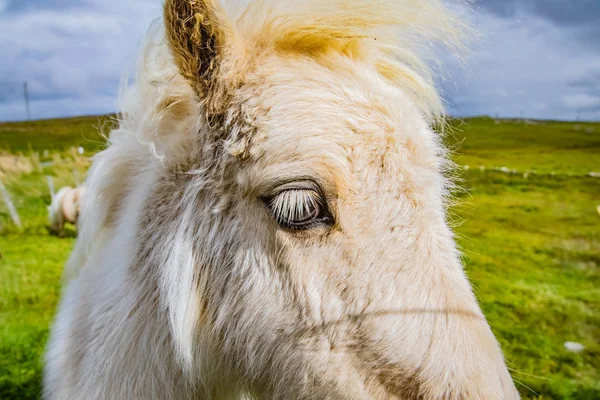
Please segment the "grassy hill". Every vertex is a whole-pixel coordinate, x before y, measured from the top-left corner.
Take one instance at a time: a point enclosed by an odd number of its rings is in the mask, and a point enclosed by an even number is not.
[[[0,123],[0,150],[7,150],[13,153],[35,151],[43,152],[44,150],[53,151],[63,151],[71,147],[77,147],[82,146],[85,150],[96,151],[102,148],[105,143],[104,135],[114,126],[114,115],[108,116],[90,116],[73,118]]]
[[[488,319],[503,348],[517,386],[525,398],[562,399],[599,399],[600,395],[600,219],[595,207],[600,203],[600,179],[586,175],[592,171],[600,171],[600,123],[497,120],[485,118],[452,121],[446,140],[454,150],[454,157],[461,166],[461,185],[468,190],[458,192],[459,204],[451,212],[464,256],[465,267]],[[63,264],[74,242],[74,231],[62,239],[48,234],[45,205],[50,201],[45,175],[52,175],[57,187],[73,183],[77,175],[82,176],[89,164],[87,156],[103,146],[103,140],[95,128],[111,123],[108,117],[83,117],[72,119],[0,124],[0,164],[0,177],[12,195],[23,222],[22,231],[13,227],[4,204],[0,205],[0,399],[32,399],[38,397],[41,374],[41,357],[60,290],[59,282]],[[586,349],[579,353],[568,352],[563,345],[566,341],[581,342]],[[73,151],[72,146],[83,146],[86,150],[84,157]]]
[[[486,117],[452,121],[449,137],[451,147],[456,149],[456,159],[458,163],[472,167],[481,166],[514,168],[521,171],[534,170],[545,172],[584,174],[590,171],[600,171],[600,123],[593,123],[517,120],[496,120]]]

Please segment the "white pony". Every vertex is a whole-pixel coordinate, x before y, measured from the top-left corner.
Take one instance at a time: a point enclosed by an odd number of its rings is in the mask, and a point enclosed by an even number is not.
[[[64,231],[64,225],[66,221],[76,226],[80,210],[80,206],[85,190],[83,186],[72,188],[67,186],[60,189],[53,198],[51,205],[47,207],[50,221],[50,229],[57,234],[62,234]]]
[[[215,0],[166,0],[163,27],[148,35],[135,85],[126,96],[119,128],[110,133],[109,147],[95,158],[89,177],[78,240],[66,270],[63,294],[46,355],[44,395],[47,400],[142,399],[518,399],[501,352],[466,279],[445,213],[448,187],[446,152],[432,127],[443,113],[432,77],[416,48],[436,41],[460,43],[460,22],[439,0],[259,0],[221,5]]]

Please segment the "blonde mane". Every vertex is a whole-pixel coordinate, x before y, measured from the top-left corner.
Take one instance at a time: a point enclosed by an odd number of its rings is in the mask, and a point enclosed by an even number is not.
[[[464,41],[468,27],[463,20],[455,16],[441,0],[414,1],[410,0],[342,0],[332,1],[306,0],[299,8],[297,2],[286,0],[275,2],[262,0],[254,2],[224,0],[225,6],[221,8],[213,1],[199,2],[190,8],[188,18],[193,21],[192,26],[196,40],[202,40],[201,28],[205,23],[209,32],[216,19],[223,28],[214,40],[221,49],[217,74],[222,83],[223,90],[236,86],[265,53],[276,51],[311,56],[326,64],[331,52],[342,54],[359,62],[370,65],[384,77],[403,90],[429,119],[439,118],[443,113],[443,104],[435,87],[433,74],[427,62],[436,46],[446,47],[454,51],[464,50]],[[198,64],[180,63],[182,76],[189,78],[197,74]],[[187,49],[176,50],[175,55],[177,59],[185,58]]]
[[[233,49],[244,49],[249,54],[259,54],[264,49],[276,49],[280,51],[310,55],[326,63],[329,52],[340,53],[375,68],[381,75],[406,92],[426,116],[432,118],[440,117],[444,111],[427,58],[433,56],[432,51],[435,46],[445,47],[455,52],[463,52],[468,26],[459,18],[440,0],[415,1],[411,0],[343,0],[331,1],[307,0],[298,11],[298,3],[292,0],[277,2],[261,1],[253,2],[246,8],[243,1],[230,1],[227,16],[221,16],[235,31],[235,38],[241,42],[229,44]],[[244,74],[234,67],[225,74],[232,76]]]

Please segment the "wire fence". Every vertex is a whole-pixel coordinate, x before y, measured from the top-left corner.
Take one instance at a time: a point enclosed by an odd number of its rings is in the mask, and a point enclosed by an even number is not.
[[[79,188],[84,180],[85,173],[91,162],[82,147],[73,147],[69,151],[53,153],[49,150],[38,152],[31,151],[28,155],[0,153],[0,215],[4,215],[0,220],[0,231],[7,227],[6,223],[14,225],[20,231],[26,231],[31,224],[35,224],[40,213],[26,208],[32,205],[24,200],[23,193],[31,190],[37,196],[41,196],[39,190],[47,187],[48,198],[51,204],[54,200],[58,189],[66,186]],[[34,183],[37,175],[39,176],[39,184]],[[30,222],[28,217],[33,218]]]
[[[2,181],[0,179],[0,193],[12,219],[13,223],[20,229],[22,228],[21,221],[10,195],[8,191]]]
[[[84,175],[90,160],[85,153],[84,147],[72,147],[68,152],[60,153],[71,161],[65,163],[66,159],[59,154],[53,154],[47,149],[35,152],[31,150],[29,155],[0,154],[0,196],[13,223],[20,229],[22,226],[22,222],[8,189],[1,179],[4,176],[21,176],[36,171],[41,172],[48,168],[58,167],[62,169],[63,174],[72,175],[69,181],[74,183],[76,187],[82,185],[82,170]],[[584,177],[600,179],[600,171],[590,171],[586,173],[577,173],[552,171],[542,172],[533,169],[525,170],[519,170],[505,166],[499,167],[487,167],[482,165],[476,166],[464,165],[459,167],[466,171],[478,172],[482,173],[491,172],[521,177],[525,179],[537,177]],[[52,174],[43,175],[51,201],[55,199],[56,190],[54,178]],[[70,168],[71,174],[67,172]],[[83,165],[81,160],[85,160]]]

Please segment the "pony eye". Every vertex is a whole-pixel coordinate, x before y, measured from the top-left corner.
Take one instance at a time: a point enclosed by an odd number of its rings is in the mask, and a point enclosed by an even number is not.
[[[315,189],[293,188],[281,190],[278,194],[268,198],[263,199],[273,217],[282,227],[297,230],[306,230],[322,224],[330,224],[332,219],[327,209],[325,202],[321,193]]]

